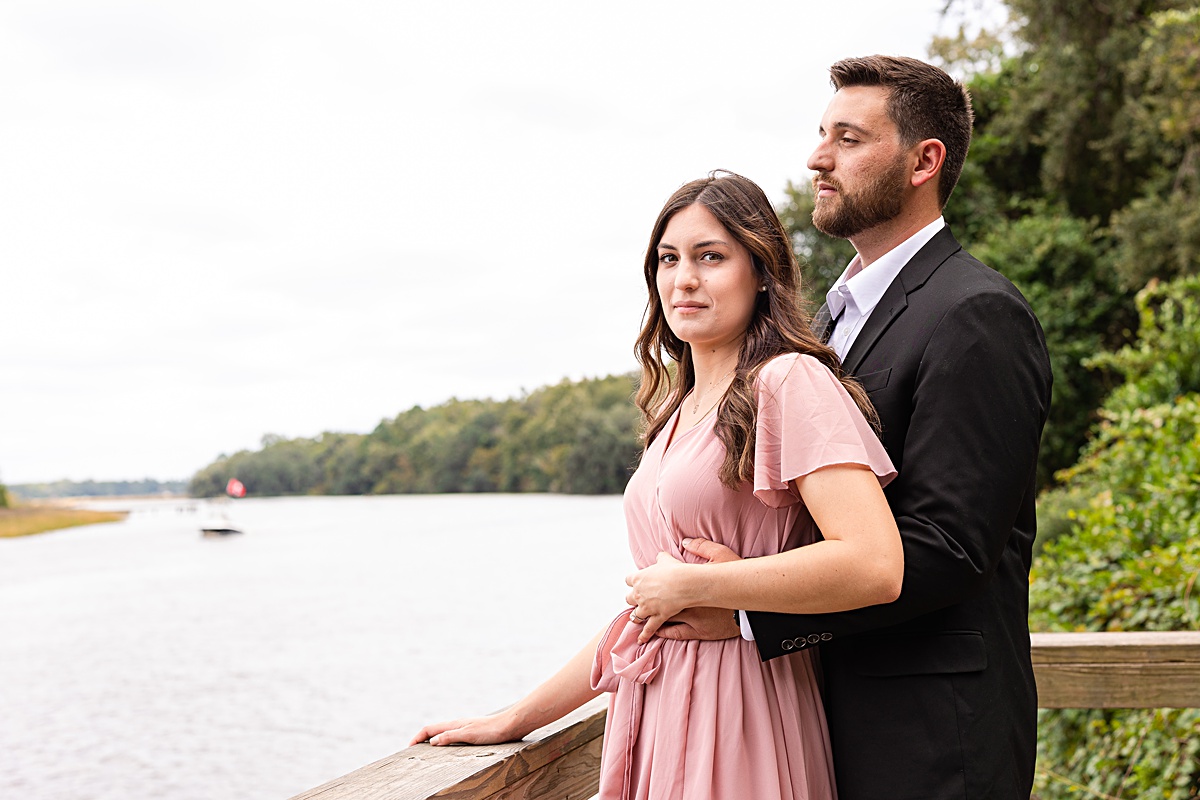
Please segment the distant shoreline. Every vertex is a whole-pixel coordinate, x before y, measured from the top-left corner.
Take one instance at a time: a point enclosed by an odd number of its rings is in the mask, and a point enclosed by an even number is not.
[[[25,505],[0,510],[0,538],[11,538],[36,534],[73,527],[124,520],[128,515],[128,511],[99,511],[64,507],[56,504]]]
[[[20,502],[35,503],[48,500],[92,498],[124,498],[187,495],[189,485],[183,480],[160,481],[155,479],[146,478],[141,480],[83,481],[61,480],[36,483],[7,484],[8,492]]]

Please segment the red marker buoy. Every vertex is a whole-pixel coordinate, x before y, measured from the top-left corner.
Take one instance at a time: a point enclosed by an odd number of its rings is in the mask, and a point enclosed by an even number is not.
[[[233,498],[243,498],[247,492],[242,482],[235,478],[231,478],[228,482],[226,488],[226,494]]]

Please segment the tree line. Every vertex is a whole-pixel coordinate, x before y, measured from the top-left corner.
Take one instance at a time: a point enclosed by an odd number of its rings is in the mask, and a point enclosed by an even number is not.
[[[564,381],[518,398],[503,400],[452,400],[431,408],[414,407],[380,424],[369,434],[324,433],[317,437],[289,439],[273,435],[263,437],[261,449],[222,456],[191,478],[189,493],[204,498],[222,493],[229,478],[238,477],[251,495],[452,493],[461,492],[553,492],[583,494],[621,493],[638,456],[637,412],[631,401],[636,382],[632,374],[574,381]]]
[[[147,478],[140,480],[106,481],[87,480],[83,481],[74,481],[64,480],[39,483],[15,484],[9,487],[13,496],[25,500],[36,500],[48,498],[119,496],[147,496],[167,494],[183,494],[187,488],[187,481],[160,481]],[[3,495],[3,486],[0,486],[0,500]]]

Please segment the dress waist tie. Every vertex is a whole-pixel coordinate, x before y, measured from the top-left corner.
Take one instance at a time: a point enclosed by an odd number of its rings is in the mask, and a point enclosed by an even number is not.
[[[658,673],[662,639],[655,637],[645,644],[639,644],[637,640],[643,626],[630,621],[629,616],[634,609],[630,608],[620,613],[610,624],[601,638],[592,666],[591,679],[593,689],[612,693],[602,761],[601,786],[621,785],[621,800],[628,800],[631,791],[633,751],[640,727],[644,685],[650,683]],[[623,753],[612,752],[609,745],[624,740]],[[618,694],[617,689],[623,679],[631,684],[628,691]],[[614,779],[620,774],[619,785]]]

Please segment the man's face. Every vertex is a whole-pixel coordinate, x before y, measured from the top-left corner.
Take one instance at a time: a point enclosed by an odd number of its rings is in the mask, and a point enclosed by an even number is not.
[[[903,208],[911,189],[909,155],[902,146],[897,128],[886,112],[887,91],[880,87],[846,87],[837,91],[822,119],[819,144],[808,161],[808,168],[816,172],[813,179],[814,197],[813,223],[821,231],[832,236],[848,239],[897,217]]]

